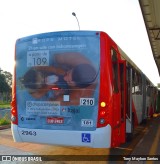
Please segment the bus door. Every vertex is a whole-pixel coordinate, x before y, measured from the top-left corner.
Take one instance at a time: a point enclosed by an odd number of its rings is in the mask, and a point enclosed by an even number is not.
[[[119,75],[120,79],[120,89],[121,103],[120,112],[121,110],[120,119],[121,119],[120,122],[120,139],[121,143],[124,143],[125,141],[126,124],[125,114],[126,112],[126,61],[122,60],[120,61],[119,62],[119,71],[120,77]]]
[[[112,135],[112,146],[115,146],[125,142],[125,119],[126,101],[126,62],[122,60],[118,60],[118,54],[116,50],[112,49],[111,53],[112,57],[113,78],[113,99],[113,116]]]

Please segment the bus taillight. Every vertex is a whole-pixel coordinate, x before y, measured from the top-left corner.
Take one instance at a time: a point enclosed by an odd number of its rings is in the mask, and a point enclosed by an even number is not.
[[[101,102],[100,106],[101,104],[101,107],[105,107],[106,105],[106,103],[105,102]]]
[[[15,115],[16,111],[15,109],[12,109],[11,113],[14,115]]]
[[[100,104],[100,105],[99,109],[100,107],[99,111],[98,122],[97,126],[99,127],[103,127],[107,125],[108,123],[107,117],[108,119],[107,115],[108,115],[107,109],[107,105],[106,102],[102,101]]]
[[[15,108],[12,108],[11,111],[11,120],[13,124],[18,124],[18,121],[17,112]]]
[[[102,101],[100,104],[101,108],[100,111],[99,115],[100,113],[100,117],[105,117],[107,115],[106,102]]]
[[[102,117],[106,115],[106,111],[105,110],[101,110],[100,113],[101,118]]]

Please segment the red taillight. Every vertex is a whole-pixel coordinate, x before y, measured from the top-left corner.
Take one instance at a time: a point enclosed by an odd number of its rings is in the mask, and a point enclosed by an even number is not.
[[[12,122],[12,124],[15,124],[18,125],[18,114],[17,114],[17,109],[16,106],[18,106],[16,105],[16,99],[15,99],[15,95],[13,96],[13,98],[12,98],[11,106],[12,108],[11,108],[11,122]],[[14,93],[15,94],[15,93]]]
[[[14,109],[12,109],[11,112],[14,116],[16,114],[16,110]]]
[[[14,108],[12,108],[11,111],[11,120],[13,124],[17,124],[18,126],[18,121],[17,110]]]
[[[102,117],[106,115],[106,111],[105,110],[101,110],[100,113],[101,118]]]
[[[107,112],[106,106],[106,102],[102,101],[100,104],[100,117],[102,117],[106,116]]]
[[[101,103],[100,101],[99,110],[98,114],[99,112],[98,119],[97,127],[103,127],[107,125],[108,123],[107,117],[108,113],[107,111],[108,111],[106,107],[106,105],[107,107],[106,102],[102,101]]]

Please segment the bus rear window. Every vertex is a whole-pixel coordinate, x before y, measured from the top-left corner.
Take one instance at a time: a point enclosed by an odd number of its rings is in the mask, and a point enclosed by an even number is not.
[[[49,128],[59,128],[54,124],[57,124],[62,127],[68,127],[72,129],[82,128],[81,124],[80,122],[85,118],[96,120],[97,118],[98,99],[99,83],[99,74],[100,52],[100,36],[93,32],[81,34],[74,32],[57,32],[53,33],[40,34],[19,39],[16,44],[16,91],[18,104],[19,122],[22,127],[35,126],[42,128],[46,126]],[[31,121],[23,122],[27,116],[35,118]],[[95,123],[90,128],[96,128],[96,121],[92,121]],[[79,125],[75,126],[76,120],[79,120]],[[31,123],[35,122],[37,123],[31,125]]]

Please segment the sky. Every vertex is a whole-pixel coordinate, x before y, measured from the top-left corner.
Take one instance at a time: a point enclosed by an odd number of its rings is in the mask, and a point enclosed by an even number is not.
[[[148,37],[144,23],[138,0],[0,0],[0,54],[0,67],[3,71],[7,71],[13,73],[14,65],[14,61],[15,43],[18,38],[40,33],[58,31],[79,30],[78,25],[76,18],[72,14],[72,12],[75,12],[80,24],[80,30],[90,30],[103,31],[107,33],[142,71],[152,82],[154,84],[160,83],[160,78],[158,72],[158,70],[153,57]]]

